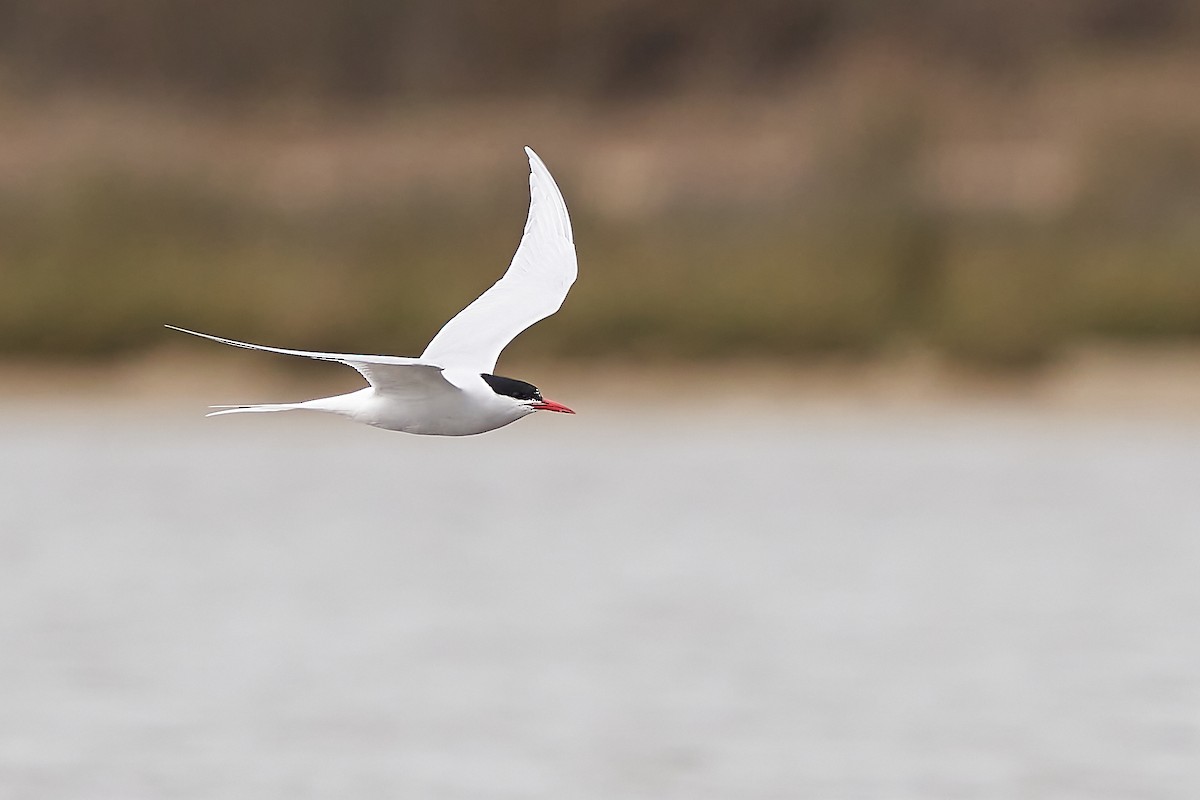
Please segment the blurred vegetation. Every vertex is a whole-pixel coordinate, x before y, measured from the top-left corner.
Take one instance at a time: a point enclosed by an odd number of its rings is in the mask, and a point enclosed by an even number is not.
[[[0,158],[0,353],[96,356],[129,352],[161,340],[164,321],[286,346],[418,353],[441,324],[499,275],[518,240],[525,202],[518,149],[507,148],[502,167],[463,172],[441,134],[463,137],[460,117],[430,115],[429,107],[458,109],[481,141],[501,129],[540,149],[562,184],[575,220],[582,275],[566,309],[512,349],[537,357],[621,356],[652,359],[866,353],[919,344],[971,361],[1002,365],[1038,364],[1067,343],[1090,337],[1159,339],[1200,336],[1200,128],[1195,79],[1200,73],[1200,3],[1189,0],[1055,0],[1051,2],[848,0],[664,3],[600,2],[444,3],[434,0],[252,3],[141,0],[0,2],[0,114],[27,129],[0,133],[38,157]],[[362,144],[324,139],[327,129],[355,129],[358,120],[405,153],[424,148],[438,154],[414,179],[361,187],[361,170],[301,192],[263,190],[256,160],[287,174],[267,144],[223,172],[213,167],[246,140],[305,137],[349,164]],[[132,144],[86,135],[94,107],[62,104],[80,95],[124,115]],[[604,189],[630,151],[657,172],[642,179]],[[525,130],[512,112],[485,104],[496,97],[539,112]],[[536,121],[560,112],[575,121],[549,131]],[[182,116],[181,137],[154,119]],[[284,122],[303,107],[301,135]]]
[[[0,59],[9,67],[11,81],[36,91],[65,86],[157,92],[228,101],[290,94],[355,102],[402,96],[442,99],[485,93],[557,93],[575,96],[621,98],[689,88],[758,88],[810,67],[814,61],[866,41],[887,41],[955,68],[979,70],[1006,80],[1036,67],[1049,51],[1200,43],[1200,11],[1195,0],[663,0],[526,0],[518,4],[479,0],[261,0],[249,3],[222,0],[5,0],[0,3]]]

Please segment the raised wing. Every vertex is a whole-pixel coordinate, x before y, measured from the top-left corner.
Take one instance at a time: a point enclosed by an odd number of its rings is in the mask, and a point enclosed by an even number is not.
[[[446,324],[428,345],[420,360],[448,368],[460,368],[491,374],[502,350],[522,331],[559,310],[577,275],[577,261],[568,211],[558,187],[542,161],[530,148],[525,147],[530,165],[530,207],[523,237],[508,269],[501,279]]]
[[[458,389],[442,378],[442,367],[424,363],[418,359],[393,356],[326,353],[279,348],[238,341],[194,331],[171,325],[165,325],[170,329],[240,348],[342,363],[356,369],[375,389],[398,395],[421,392],[421,388]]]

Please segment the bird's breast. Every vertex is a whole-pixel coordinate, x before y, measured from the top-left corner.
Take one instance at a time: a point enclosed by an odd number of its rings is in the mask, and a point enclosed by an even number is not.
[[[425,435],[462,436],[486,432],[509,424],[526,415],[525,409],[507,404],[488,402],[489,398],[478,398],[466,393],[449,397],[429,398],[404,398],[378,394],[371,403],[366,404],[358,418],[362,422],[385,429]]]

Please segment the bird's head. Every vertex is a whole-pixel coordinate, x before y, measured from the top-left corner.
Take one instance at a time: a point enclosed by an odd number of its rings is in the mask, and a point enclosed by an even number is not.
[[[507,397],[532,411],[543,410],[572,414],[576,413],[564,405],[543,398],[538,388],[526,382],[510,378],[488,374],[481,374],[482,378],[497,395]]]

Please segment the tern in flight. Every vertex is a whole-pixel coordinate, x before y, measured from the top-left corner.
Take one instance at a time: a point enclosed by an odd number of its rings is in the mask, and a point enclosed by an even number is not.
[[[418,358],[394,356],[326,353],[277,348],[232,340],[168,325],[172,329],[237,347],[341,363],[356,369],[370,385],[352,393],[292,403],[220,406],[208,416],[236,413],[311,410],[336,414],[377,427],[416,434],[454,436],[478,434],[504,426],[538,410],[575,413],[562,404],[543,398],[538,388],[527,382],[492,374],[501,351],[523,330],[558,311],[577,276],[577,260],[568,212],[559,189],[543,162],[530,148],[524,148],[530,163],[530,206],[524,234],[511,263],[501,279],[444,325]]]

